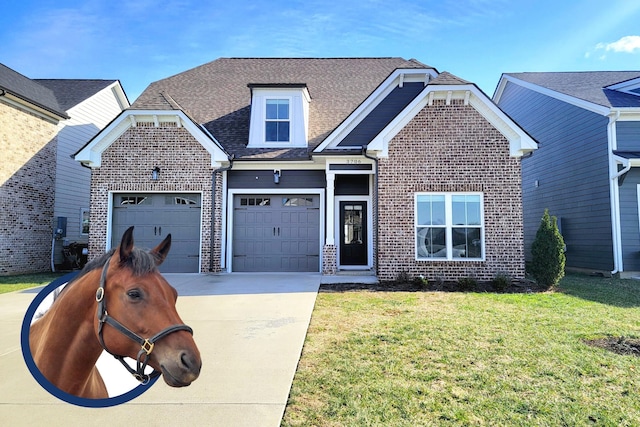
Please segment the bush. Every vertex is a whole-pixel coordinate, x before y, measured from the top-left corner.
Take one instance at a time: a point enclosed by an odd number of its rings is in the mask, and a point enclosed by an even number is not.
[[[564,241],[558,229],[555,216],[550,216],[546,208],[532,245],[532,259],[530,272],[534,279],[541,285],[550,288],[556,285],[564,275],[564,271],[566,258],[564,251]]]
[[[512,277],[507,273],[499,271],[497,272],[492,281],[492,284],[495,290],[499,292],[503,292],[510,287],[512,281]]]
[[[425,277],[423,275],[419,275],[414,277],[413,281],[414,285],[415,285],[422,289],[428,289],[429,287],[429,280]]]
[[[472,291],[476,289],[478,284],[478,282],[476,278],[472,276],[468,277],[463,277],[459,279],[458,280],[458,285],[460,290],[463,291]]]

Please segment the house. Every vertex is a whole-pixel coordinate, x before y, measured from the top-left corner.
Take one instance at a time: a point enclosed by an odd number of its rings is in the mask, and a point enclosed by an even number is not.
[[[640,272],[640,232],[639,228],[640,174],[640,71],[606,72],[571,72],[515,73],[503,74],[494,96],[495,103],[539,143],[539,148],[533,155],[522,160],[525,243],[528,253],[545,208],[558,218],[558,224],[566,244],[566,265],[568,269],[609,274],[618,274],[622,277],[634,276]]]
[[[90,170],[82,167],[70,157],[124,109],[130,106],[118,80],[40,80],[30,79],[0,63],[0,146],[5,157],[0,167],[0,201],[3,207],[0,213],[0,275],[47,271],[62,263],[62,247],[66,243],[87,241],[90,180]]]
[[[135,224],[137,243],[150,247],[169,232],[173,237],[172,253],[161,267],[166,272],[221,272],[307,271],[328,274],[355,271],[377,274],[380,280],[392,280],[404,273],[451,279],[473,275],[479,279],[491,279],[499,270],[521,278],[524,274],[521,195],[520,159],[536,148],[536,143],[473,84],[412,59],[392,58],[222,58],[149,85],[136,101],[74,156],[92,170],[90,254],[94,256],[115,245],[125,228]]]

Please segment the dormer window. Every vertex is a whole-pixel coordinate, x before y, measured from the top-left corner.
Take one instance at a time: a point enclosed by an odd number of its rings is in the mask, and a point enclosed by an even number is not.
[[[289,99],[275,99],[268,98],[266,101],[265,138],[265,142],[290,142],[290,103]]]
[[[307,147],[310,97],[306,85],[302,84],[250,84],[251,94],[251,109],[248,147],[255,148],[298,148]]]

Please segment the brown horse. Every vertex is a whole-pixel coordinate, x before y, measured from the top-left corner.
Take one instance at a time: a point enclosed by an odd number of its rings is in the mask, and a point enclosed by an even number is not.
[[[120,246],[88,264],[76,278],[68,284],[43,317],[32,324],[29,335],[29,343],[34,362],[45,378],[60,390],[79,397],[96,399],[109,397],[104,383],[95,365],[103,349],[115,356],[141,382],[148,382],[150,375],[143,373],[147,364],[154,368],[153,377],[162,374],[165,382],[172,387],[187,386],[199,376],[201,365],[200,353],[192,337],[192,329],[182,323],[175,307],[177,292],[156,269],[167,256],[171,243],[170,235],[153,250],[145,252],[133,246],[133,226],[123,234]],[[137,361],[137,370],[131,369],[122,358],[126,356]]]

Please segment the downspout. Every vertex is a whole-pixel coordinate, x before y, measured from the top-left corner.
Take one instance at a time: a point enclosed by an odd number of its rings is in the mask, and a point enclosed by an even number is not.
[[[374,229],[374,240],[375,244],[374,249],[374,267],[376,275],[379,267],[378,260],[378,247],[379,243],[378,236],[378,230],[379,226],[378,219],[379,218],[378,203],[379,194],[378,187],[379,183],[378,176],[378,161],[377,157],[371,156],[367,154],[367,146],[363,145],[361,149],[364,157],[374,161],[374,173],[375,208],[373,211],[375,228]]]
[[[609,273],[613,276],[623,270],[622,260],[621,235],[619,212],[619,200],[618,181],[620,177],[630,169],[630,161],[622,171],[617,172],[617,164],[613,158],[613,152],[617,147],[617,143],[615,123],[620,117],[619,109],[614,115],[609,115],[609,122],[607,126],[608,147],[608,151],[610,175],[610,203],[612,226],[613,259],[614,263],[614,269]]]
[[[233,168],[233,162],[235,158],[235,154],[232,154],[229,158],[229,166],[219,168],[213,171],[212,176],[212,198],[211,221],[211,230],[210,251],[210,255],[209,272],[213,272],[214,241],[215,239],[215,203],[217,178],[218,172],[225,172]],[[221,227],[221,232],[224,225],[222,222]],[[221,259],[225,258],[221,253]],[[224,219],[224,214],[220,216]]]

